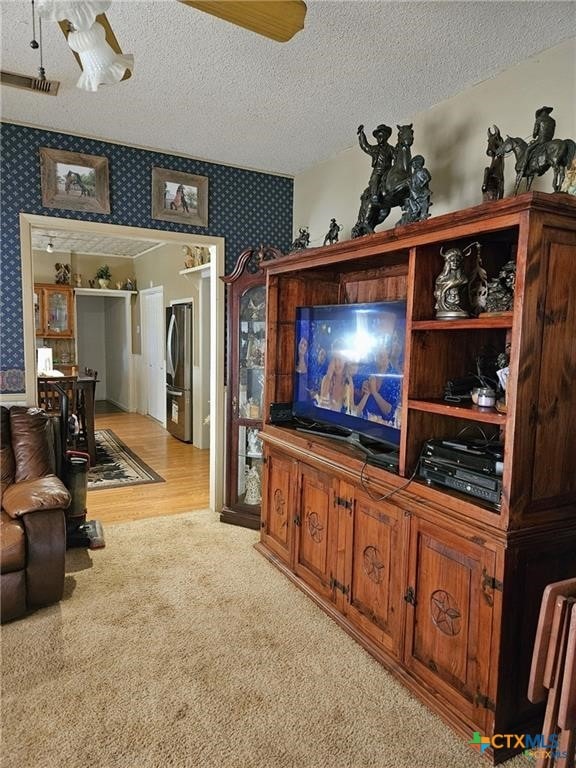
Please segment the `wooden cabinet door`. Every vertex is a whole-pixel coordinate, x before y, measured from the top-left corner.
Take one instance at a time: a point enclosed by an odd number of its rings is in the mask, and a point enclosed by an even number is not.
[[[42,335],[46,337],[67,338],[72,338],[74,335],[74,318],[73,293],[70,286],[64,286],[56,285],[41,288],[42,296],[41,305],[43,309]]]
[[[453,706],[458,713],[479,727],[488,727],[493,716],[490,710],[494,697],[489,690],[491,657],[490,652],[495,591],[490,585],[490,577],[494,576],[495,554],[482,546],[431,523],[413,517],[411,521],[409,584],[405,597],[407,608],[405,651],[405,664],[415,674]]]
[[[262,543],[266,546],[287,564],[291,564],[291,555],[293,520],[295,516],[294,503],[294,487],[296,479],[296,461],[272,451],[267,450],[264,468],[264,502],[262,506],[261,537]]]
[[[298,500],[295,538],[295,562],[294,571],[320,595],[333,599],[336,570],[335,551],[338,517],[335,505],[337,481],[328,473],[317,470],[301,463],[299,469]]]
[[[389,502],[372,500],[365,492],[355,488],[353,503],[348,515],[346,530],[344,587],[346,599],[343,610],[360,630],[385,649],[398,655],[399,631],[402,618],[401,577],[404,565],[402,538],[403,512]]]

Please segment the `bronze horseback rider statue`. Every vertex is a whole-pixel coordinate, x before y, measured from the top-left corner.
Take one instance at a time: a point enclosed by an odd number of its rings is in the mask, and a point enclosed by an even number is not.
[[[359,147],[372,157],[372,170],[368,185],[362,194],[357,222],[352,229],[351,236],[355,238],[367,234],[373,233],[376,226],[384,221],[394,206],[402,206],[404,213],[398,224],[403,224],[424,219],[429,216],[430,196],[428,185],[431,176],[423,166],[423,158],[419,155],[416,165],[412,164],[411,149],[414,137],[412,124],[398,127],[398,138],[395,148],[387,143],[392,131],[390,127],[381,124],[372,132],[377,141],[376,145],[369,144],[361,124],[358,129]]]
[[[566,169],[570,167],[576,155],[576,143],[571,139],[554,139],[556,122],[550,115],[553,107],[542,107],[535,112],[535,121],[532,141],[528,144],[523,138],[507,136],[501,147],[496,151],[496,156],[505,155],[512,151],[516,158],[516,179],[513,194],[517,195],[522,179],[526,177],[526,190],[529,191],[535,176],[541,176],[551,168],[554,172],[553,185],[554,192],[560,192],[565,177]]]

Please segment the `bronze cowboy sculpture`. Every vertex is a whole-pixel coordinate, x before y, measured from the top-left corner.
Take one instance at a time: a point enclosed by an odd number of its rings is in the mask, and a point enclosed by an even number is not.
[[[372,170],[368,185],[362,194],[357,222],[352,229],[352,239],[373,232],[376,226],[384,221],[394,206],[401,206],[404,212],[398,224],[404,224],[425,219],[429,216],[430,198],[429,182],[431,176],[424,167],[424,159],[420,156],[415,157],[416,163],[412,162],[411,149],[414,139],[412,124],[398,127],[397,145],[393,148],[388,142],[393,130],[388,126],[381,124],[372,132],[378,143],[370,144],[367,139],[362,124],[357,131],[360,148],[372,157]]]
[[[554,108],[545,106],[538,109],[535,114],[535,121],[532,140],[529,144],[520,137],[507,137],[500,148],[496,152],[496,156],[503,156],[511,152],[515,154],[516,162],[515,166],[516,178],[513,194],[517,195],[522,179],[526,177],[526,191],[530,190],[534,177],[544,175],[551,167],[554,171],[553,184],[554,193],[560,191],[565,177],[566,169],[570,167],[576,155],[576,143],[571,139],[554,139],[556,122],[550,115]]]

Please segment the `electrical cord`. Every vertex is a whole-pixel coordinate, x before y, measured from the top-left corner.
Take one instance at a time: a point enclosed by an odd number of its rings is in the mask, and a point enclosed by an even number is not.
[[[418,458],[414,471],[405,483],[389,492],[380,496],[374,495],[368,485],[369,480],[365,475],[365,470],[367,466],[371,466],[368,460],[365,460],[361,469],[360,476],[360,480],[362,487],[371,500],[380,502],[387,499],[409,486],[417,475],[420,462],[424,450],[422,449]]]

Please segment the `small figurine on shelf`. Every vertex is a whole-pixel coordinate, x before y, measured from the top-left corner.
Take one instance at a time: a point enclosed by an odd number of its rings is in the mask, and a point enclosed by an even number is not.
[[[184,256],[184,267],[187,269],[195,267],[197,262],[190,246],[184,245],[182,248],[182,252]]]
[[[487,273],[483,265],[481,254],[481,245],[477,242],[473,242],[464,251],[465,256],[472,247],[476,246],[476,261],[474,267],[469,276],[468,291],[468,295],[471,313],[472,315],[477,316],[485,310],[488,288]]]
[[[77,289],[82,287],[82,276],[80,273],[76,273],[73,275],[74,285]]]
[[[296,237],[291,246],[291,250],[295,250],[304,249],[308,247],[310,242],[310,235],[307,227],[302,227],[304,228],[299,228],[299,233],[298,237]]]
[[[71,264],[56,263],[55,266],[56,271],[55,280],[56,284],[66,285],[70,285],[71,281]]]
[[[127,278],[124,285],[124,289],[130,291],[136,291],[136,278],[132,277],[131,278]]]
[[[516,274],[516,266],[514,261],[510,260],[503,265],[497,277],[490,280],[487,287],[486,312],[491,313],[499,313],[511,311],[513,306]]]
[[[259,430],[256,428],[252,428],[247,430],[247,444],[248,448],[247,455],[251,457],[258,457],[262,456],[262,444],[260,439],[258,435]]]
[[[260,504],[262,499],[261,492],[261,482],[259,473],[256,466],[246,467],[246,476],[245,483],[246,491],[244,499],[244,502],[249,505],[255,505]]]
[[[463,253],[460,249],[453,247],[444,252],[441,247],[440,252],[444,259],[444,266],[442,272],[436,277],[434,295],[436,302],[435,307],[437,319],[459,319],[469,317],[468,312],[462,309],[462,305],[468,280],[463,270]]]
[[[335,218],[331,218],[330,225],[328,231],[324,239],[323,245],[332,244],[338,242],[339,237],[339,233],[342,228],[337,223]]]

